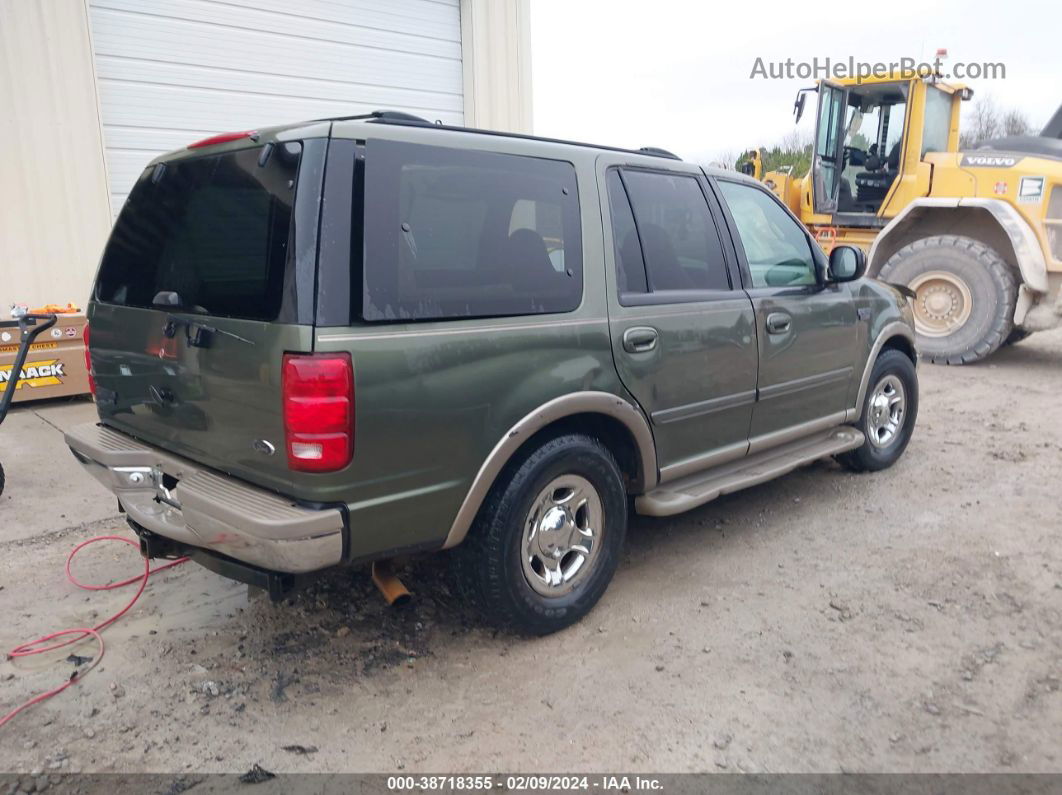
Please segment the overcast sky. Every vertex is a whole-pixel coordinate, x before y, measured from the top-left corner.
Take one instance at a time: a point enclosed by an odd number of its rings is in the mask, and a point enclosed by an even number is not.
[[[948,62],[1004,62],[1006,79],[965,81],[979,96],[990,95],[999,106],[1022,109],[1039,130],[1062,101],[1062,4],[1055,0],[992,0],[958,0],[876,3],[831,3],[818,6],[796,0],[718,3],[689,0],[531,0],[535,134],[627,147],[661,146],[691,160],[706,161],[756,146],[770,145],[794,129],[791,107],[797,89],[814,83],[810,80],[749,79],[757,56],[767,61],[856,58],[861,61],[892,61],[904,56],[930,61],[938,48],[948,49]],[[805,113],[804,128],[814,113]]]

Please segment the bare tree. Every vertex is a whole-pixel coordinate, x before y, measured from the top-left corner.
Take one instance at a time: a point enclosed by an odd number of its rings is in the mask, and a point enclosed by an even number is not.
[[[719,152],[707,162],[707,166],[728,170],[735,170],[735,164],[739,159],[737,153],[732,149],[726,149]]]
[[[1003,116],[1002,123],[1004,134],[1008,136],[1025,135],[1031,133],[1031,126],[1028,117],[1023,113],[1016,109],[1009,109]]]
[[[960,137],[960,145],[965,148],[975,145],[983,141],[999,136],[1001,128],[1000,114],[993,99],[989,95],[975,100],[963,121]]]
[[[1028,134],[1032,129],[1026,114],[1014,108],[1002,110],[989,95],[975,100],[963,120],[959,143],[962,148],[969,148],[991,139],[1004,136]]]
[[[812,142],[812,134],[806,130],[798,129],[793,129],[782,137],[779,147],[781,150],[795,152],[802,151],[811,146]]]

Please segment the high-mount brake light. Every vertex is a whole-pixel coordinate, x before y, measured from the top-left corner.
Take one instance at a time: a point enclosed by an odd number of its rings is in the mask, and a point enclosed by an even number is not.
[[[292,470],[310,472],[329,472],[344,469],[352,459],[354,443],[354,385],[352,360],[348,353],[307,355],[284,354],[282,373],[283,412],[285,432],[285,444],[289,466]]]
[[[257,131],[251,130],[250,131],[228,132],[215,135],[190,144],[186,147],[190,149],[200,148],[233,141],[245,138],[256,139],[258,135]]]

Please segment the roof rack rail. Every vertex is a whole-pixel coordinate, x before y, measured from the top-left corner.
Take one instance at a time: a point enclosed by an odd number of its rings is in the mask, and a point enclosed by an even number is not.
[[[662,148],[650,146],[638,148],[637,152],[644,154],[672,159],[681,161],[681,158],[668,150]]]
[[[388,123],[403,124],[423,126],[436,126],[436,124],[422,117],[400,111],[384,110],[375,110],[370,112],[345,116],[325,117],[319,121],[344,121],[373,120]]]
[[[641,155],[671,159],[681,161],[680,157],[669,151],[658,147],[643,147],[637,150],[611,146],[511,132],[483,129],[446,124],[439,121],[433,122],[418,116],[400,111],[377,110],[369,113],[342,117],[334,117],[332,121],[342,121],[363,120],[378,123],[411,126],[425,126],[450,131],[547,142]]]
[[[377,110],[368,115],[378,121],[388,123],[417,125],[434,126],[437,125],[428,120],[415,115],[399,111]]]

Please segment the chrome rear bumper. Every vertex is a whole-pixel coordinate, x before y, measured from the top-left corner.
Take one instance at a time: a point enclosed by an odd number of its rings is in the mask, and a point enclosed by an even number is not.
[[[128,435],[102,425],[86,424],[74,428],[64,436],[69,447],[88,472],[115,494],[132,521],[157,534],[184,545],[197,547],[276,572],[303,573],[333,566],[342,560],[344,521],[338,508],[312,509],[137,440]]]

